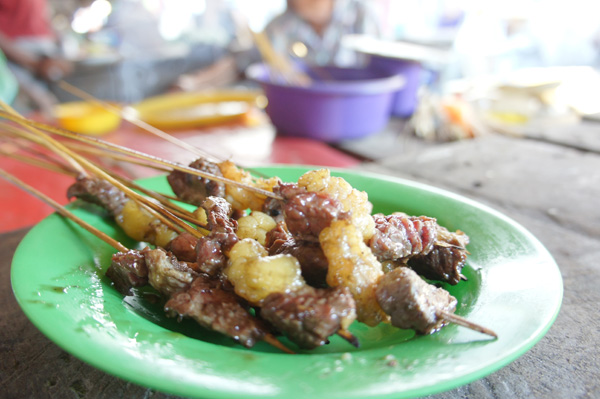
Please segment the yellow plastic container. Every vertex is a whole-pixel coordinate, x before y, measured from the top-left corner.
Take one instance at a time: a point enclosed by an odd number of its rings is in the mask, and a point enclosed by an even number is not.
[[[88,135],[103,135],[113,131],[119,127],[122,119],[120,115],[111,111],[100,105],[87,102],[71,102],[59,104],[55,108],[55,116],[60,126],[67,130]],[[114,107],[118,105],[113,104],[109,104]]]
[[[149,98],[132,106],[136,113],[137,118],[159,129],[182,129],[214,125],[236,121],[243,120],[254,106],[261,93],[257,91],[230,90],[232,91],[196,92],[188,92],[172,93]]]

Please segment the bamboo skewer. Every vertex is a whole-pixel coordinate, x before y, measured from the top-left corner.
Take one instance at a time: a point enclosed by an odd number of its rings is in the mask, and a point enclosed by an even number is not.
[[[193,223],[207,230],[207,226],[200,224],[193,214],[181,208],[167,200],[157,193],[146,189],[138,185],[131,181],[126,181],[122,178],[110,173],[112,177],[118,180],[124,185],[135,189],[157,200],[160,205],[170,208],[170,212],[178,217],[172,220],[178,220],[178,224],[184,229],[198,238],[201,234],[192,229],[187,225],[178,219]],[[27,157],[16,154],[9,154],[0,150],[1,153],[26,163],[46,169],[73,176],[77,176],[78,172],[71,170],[64,166],[38,160],[34,158]],[[38,139],[39,137],[30,136],[30,133],[15,131],[14,133],[18,135],[23,134],[30,139]],[[162,221],[172,229],[177,231],[177,227],[167,219]],[[157,204],[151,205],[145,204],[153,209],[160,212]],[[45,144],[40,140],[36,140],[41,145]],[[139,197],[133,198],[140,203]]]
[[[115,114],[119,115],[124,119],[138,127],[139,127],[149,132],[154,135],[193,153],[197,156],[201,156],[215,159],[215,157],[196,147],[174,137],[135,117],[132,112],[127,112],[127,110],[116,107],[108,103],[98,99],[82,90],[64,81],[59,81],[57,85],[64,90],[74,95],[99,106]]]
[[[257,194],[276,199],[282,200],[283,198],[270,191],[265,190],[243,183],[232,180],[193,168],[163,159],[118,145],[107,142],[96,138],[80,135],[66,130],[27,120],[19,116],[12,115],[0,110],[0,117],[4,118],[62,136],[89,143],[102,147],[111,149],[118,152],[128,154],[136,158],[150,161],[193,175],[202,177],[253,192]]]
[[[145,167],[153,169],[162,172],[170,173],[172,169],[133,158],[130,156],[124,155],[119,153],[115,153],[109,150],[97,147],[93,147],[89,145],[82,145],[78,143],[74,142],[72,143],[65,143],[66,146],[78,152],[83,153],[109,158],[114,160],[121,161]]]
[[[98,238],[102,240],[120,252],[126,252],[130,250],[122,244],[98,229],[89,224],[47,196],[13,176],[1,169],[0,170],[0,176],[51,206],[62,216],[78,224],[78,225]],[[289,354],[295,354],[292,350],[288,348],[284,345],[271,334],[266,334],[264,338],[265,342],[282,351]]]
[[[80,173],[85,175],[86,173],[79,163],[75,161],[69,156],[65,153],[65,149],[63,145],[57,142],[49,142],[45,145],[55,153],[61,156],[69,163],[72,168],[76,170]],[[6,111],[0,111],[0,113],[7,115],[6,119],[12,119],[10,120],[19,119],[26,120],[19,115],[11,106],[0,100],[0,104]],[[30,131],[34,135],[38,133],[35,128],[29,124],[25,123],[23,127]],[[38,143],[43,144],[39,142],[39,140]]]
[[[78,173],[71,170],[60,165],[41,160],[28,156],[12,153],[0,149],[0,155],[2,155],[16,160],[20,162],[26,163],[40,168],[55,172],[73,177],[77,177]]]
[[[360,343],[357,337],[353,335],[350,331],[343,329],[339,329],[336,334],[348,342],[355,347],[358,348],[360,347]]]
[[[71,164],[75,164],[84,176],[88,176],[85,168],[112,184],[122,191],[131,199],[138,203],[172,230],[177,231],[181,229],[199,238],[203,235],[181,220],[175,217],[167,210],[137,193],[114,178],[109,174],[86,159],[50,137],[46,133],[32,129],[37,133],[19,132],[34,141],[52,150],[57,149],[57,154],[61,156]]]
[[[263,340],[267,343],[280,350],[288,354],[296,354],[292,350],[288,348],[284,345],[278,340],[277,340],[275,336],[271,334],[266,334]]]
[[[125,108],[124,110],[99,99],[84,91],[64,81],[60,81],[59,86],[64,90],[80,98],[95,104],[111,112],[119,115],[126,120],[131,123],[154,135],[191,152],[197,156],[201,156],[210,160],[221,161],[224,160],[217,157],[169,134],[135,117],[132,112],[127,112],[134,110]],[[260,173],[254,172],[263,177],[265,176]]]
[[[162,205],[170,209],[174,215],[183,220],[194,224],[207,230],[207,226],[200,224],[196,217],[190,212],[176,205],[168,200],[179,200],[178,198],[157,193],[138,185],[132,181],[128,181],[123,178],[118,176],[113,173],[110,173],[112,177],[119,180],[123,184],[144,194],[156,200]],[[78,173],[63,165],[53,162],[45,161],[28,156],[11,153],[0,149],[0,154],[24,163],[41,168],[73,177],[77,177]]]
[[[9,143],[14,146],[16,146],[20,149],[47,161],[50,163],[56,163],[56,158],[54,153],[49,154],[44,152],[32,145],[32,140],[23,138],[21,133],[25,128],[20,129],[15,126],[8,123],[0,121],[0,135],[11,138]],[[65,168],[74,171],[73,167],[65,166]]]
[[[270,66],[272,71],[279,73],[280,77],[284,79],[286,83],[301,86],[309,86],[312,80],[308,75],[298,69],[284,56],[276,52],[264,31],[256,32],[251,29],[249,29],[256,45],[264,61]]]
[[[123,252],[129,251],[126,247],[103,232],[90,225],[72,213],[68,211],[61,205],[49,197],[1,169],[0,170],[0,176],[12,183],[51,206],[61,215],[76,223],[86,230],[107,243],[117,250]]]
[[[446,321],[453,323],[496,338],[498,337],[497,333],[490,329],[479,325],[453,313],[448,312],[439,310],[437,313],[438,316]]]

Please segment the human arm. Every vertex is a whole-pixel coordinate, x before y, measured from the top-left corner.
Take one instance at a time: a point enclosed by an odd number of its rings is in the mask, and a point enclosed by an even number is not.
[[[45,80],[57,80],[70,73],[73,67],[69,61],[63,59],[37,55],[26,51],[16,46],[12,40],[7,36],[0,32],[0,49],[6,56],[8,60],[24,68],[33,74]]]

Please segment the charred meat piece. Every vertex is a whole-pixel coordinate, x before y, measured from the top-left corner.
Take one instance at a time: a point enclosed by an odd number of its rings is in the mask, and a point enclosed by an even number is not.
[[[196,247],[196,262],[199,269],[203,272],[211,276],[215,276],[227,265],[227,258],[226,253],[237,243],[238,238],[235,232],[237,229],[237,221],[230,218],[232,211],[232,207],[224,198],[210,197],[201,203],[207,214],[208,227],[212,231],[208,236],[198,239]]]
[[[166,249],[174,254],[176,258],[182,261],[189,262],[196,262],[196,246],[198,238],[187,232],[183,232],[173,239],[169,244]]]
[[[106,209],[113,217],[121,213],[125,204],[129,199],[122,191],[105,180],[80,176],[73,185],[70,186],[67,191],[67,197],[70,198],[76,197],[85,201],[99,205]]]
[[[261,308],[261,317],[267,321],[299,346],[306,349],[311,349],[328,343],[328,338],[342,328],[346,328],[355,318],[355,304],[351,294],[347,289],[342,287],[326,289],[318,289],[308,286],[304,286],[298,290],[287,293],[272,293],[265,299]]]
[[[184,202],[198,206],[200,206],[205,199],[210,196],[225,197],[225,186],[223,183],[214,181],[198,176],[193,175],[180,171],[173,171],[167,177],[168,182],[176,196]],[[223,176],[217,164],[201,158],[191,162],[190,167],[219,176]]]
[[[207,274],[213,276],[218,275],[223,268],[227,265],[227,258],[226,254],[238,240],[237,236],[233,233],[217,233],[198,239],[196,247],[196,261],[198,269]]]
[[[267,233],[266,240],[266,246],[270,255],[287,254],[294,256],[300,263],[303,279],[310,285],[314,287],[327,287],[326,280],[328,266],[328,262],[321,248],[320,244],[312,242],[298,240],[294,239],[286,229],[284,222],[279,222],[276,227]]]
[[[237,231],[237,221],[230,219],[233,211],[231,204],[223,198],[211,196],[204,200],[201,205],[206,212],[209,230],[212,232],[218,232],[231,233]]]
[[[170,317],[190,317],[204,327],[219,332],[232,338],[244,346],[249,348],[264,337],[267,332],[266,328],[260,320],[254,317],[242,306],[234,293],[222,289],[218,280],[212,279],[205,275],[201,275],[195,279],[189,288],[172,296],[170,300],[165,304],[165,310]]]
[[[279,194],[284,198],[283,207],[283,212],[286,224],[293,237],[305,241],[318,242],[319,233],[325,228],[329,226],[333,220],[350,220],[351,216],[349,212],[344,212],[341,202],[333,198],[329,195],[323,192],[311,192],[294,184],[281,183],[274,191]]]
[[[175,256],[160,249],[152,249],[146,248],[143,253],[148,271],[148,280],[149,284],[163,295],[168,298],[175,293],[188,288],[192,282],[199,274],[188,266],[186,262],[179,261]]]
[[[467,257],[464,249],[452,247],[442,247],[436,246],[432,252],[428,254],[414,257],[409,260],[408,266],[422,276],[429,279],[447,282],[452,285],[458,284],[461,280],[461,272]]]
[[[124,295],[131,295],[131,288],[144,286],[148,284],[167,297],[176,292],[189,286],[198,273],[191,269],[186,262],[179,261],[175,256],[160,249],[151,249],[147,247],[143,251],[131,250],[113,255],[111,264],[106,273],[119,291]]]
[[[375,233],[368,243],[371,249],[374,254],[380,261],[391,260],[403,262],[408,258],[415,255],[429,253],[433,248],[436,239],[438,226],[435,219],[423,216],[415,217],[399,214],[385,215],[381,214],[377,214],[373,216],[376,228]]]
[[[144,286],[148,284],[148,268],[147,268],[144,255],[140,252],[135,250],[131,250],[126,252],[120,252],[113,255],[111,264],[107,270],[106,275],[113,283],[116,289],[123,295],[132,295],[131,288]]]
[[[427,283],[414,271],[405,267],[399,267],[386,274],[380,279],[376,292],[377,301],[381,307],[391,318],[392,325],[405,329],[413,329],[422,334],[427,334],[437,331],[445,325],[446,321],[440,315],[440,311],[451,313],[455,311],[457,300],[446,291]]]
[[[468,236],[462,232],[450,232],[445,228],[438,225],[435,219],[423,216],[416,217],[397,213],[390,215],[377,214],[373,216],[376,228],[375,233],[368,243],[372,251],[381,262],[391,261],[395,266],[407,266],[415,270],[419,274],[429,279],[447,282],[454,285],[460,281],[462,268],[466,261],[467,252],[465,248],[469,241]]]
[[[469,237],[461,231],[451,232],[439,225],[436,243],[433,250],[429,254],[415,256],[409,259],[408,266],[414,270],[419,274],[429,279],[446,282],[452,285],[458,284],[461,280],[461,272],[467,260],[467,253],[466,246],[469,242]]]

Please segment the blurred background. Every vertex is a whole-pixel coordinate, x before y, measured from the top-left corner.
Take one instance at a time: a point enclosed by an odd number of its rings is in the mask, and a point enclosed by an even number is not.
[[[263,0],[250,2],[235,0],[46,0],[48,19],[62,55],[75,64],[68,77],[68,81],[99,98],[132,103],[177,87],[190,90],[202,87],[200,79],[195,81],[185,74],[212,65],[232,53],[241,53],[253,46],[245,26],[259,31],[286,9],[286,0]],[[581,0],[566,2],[555,0],[492,1],[446,0],[429,0],[417,3],[399,0],[374,0],[365,3],[372,11],[376,27],[363,32],[391,41],[402,41],[451,52],[443,65],[433,65],[434,69],[444,83],[461,78],[494,74],[502,79],[518,69],[536,67],[585,66],[596,68],[600,67],[600,22],[596,17],[600,11],[600,4]],[[244,68],[256,58],[256,54],[248,54],[247,58],[239,57],[234,65],[236,76],[242,76]],[[52,89],[62,102],[73,98],[58,89]],[[8,0],[2,0],[0,10],[10,8]],[[220,84],[218,80],[211,79],[211,85]],[[282,36],[294,32],[276,32]],[[282,40],[272,39],[275,46]],[[223,78],[223,83],[230,84],[230,80]]]
[[[600,121],[600,3],[578,0],[566,2],[557,0],[427,0],[419,2],[393,0],[0,0],[0,97],[29,118],[87,134],[103,135],[103,139],[179,162],[190,162],[194,155],[145,132],[137,122],[143,122],[222,159],[231,159],[242,164],[287,163],[345,167],[421,151],[424,146],[497,134],[562,142],[570,147],[600,150],[596,138],[599,124],[586,125],[586,137],[574,135],[584,122]],[[0,151],[7,156],[22,150],[0,136]],[[2,157],[0,163],[24,175],[40,176]],[[149,175],[131,165],[118,165],[134,178]],[[63,186],[57,185],[57,197],[64,199]],[[19,205],[23,198],[16,196],[8,201]],[[20,215],[13,225],[26,223]]]
[[[264,0],[251,2],[239,0],[1,0],[0,32],[4,39],[48,57],[63,57],[71,65],[54,68],[54,76],[33,71],[44,78],[52,97],[46,97],[37,83],[16,74],[22,90],[15,104],[20,110],[41,109],[50,115],[54,102],[73,101],[76,97],[52,83],[62,79],[100,99],[131,104],[155,95],[176,90],[192,91],[243,83],[247,66],[261,60],[248,29],[257,32],[276,22],[267,32],[276,50],[311,64],[353,66],[364,64],[373,54],[397,61],[418,62],[422,71],[410,78],[420,91],[423,108],[440,108],[444,97],[461,97],[471,106],[493,111],[497,122],[510,125],[575,111],[588,116],[600,111],[600,104],[590,92],[599,84],[594,70],[600,67],[600,22],[595,18],[600,8],[595,2],[546,0],[503,1],[429,0],[417,4],[400,0],[376,0],[365,2],[338,0],[336,7],[348,10],[329,22],[345,26],[333,35],[321,32],[320,42],[311,47],[311,37],[296,26],[292,27],[277,22],[290,3],[304,3],[317,14],[320,3],[337,3],[333,1],[304,1]],[[10,12],[22,14],[35,5],[37,19],[47,18],[48,28],[29,32],[6,26],[24,17],[10,18]],[[52,40],[56,48],[42,50],[31,43],[34,36]],[[345,38],[356,33],[381,40],[375,43]],[[409,110],[396,116],[411,117],[414,109]],[[405,47],[390,47],[385,44],[401,42]],[[422,126],[422,135],[434,135]],[[459,110],[464,104],[458,103],[450,106]],[[3,48],[10,61],[10,52]]]

